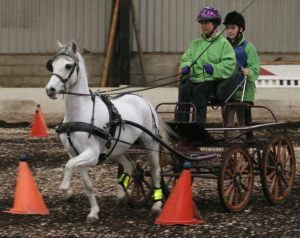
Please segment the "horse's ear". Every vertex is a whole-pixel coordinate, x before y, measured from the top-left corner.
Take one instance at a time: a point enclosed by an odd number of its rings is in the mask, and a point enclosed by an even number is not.
[[[78,47],[76,42],[74,41],[71,42],[72,51],[75,53],[77,53]]]
[[[63,47],[63,44],[58,40],[57,39],[57,43],[60,49],[61,48]]]

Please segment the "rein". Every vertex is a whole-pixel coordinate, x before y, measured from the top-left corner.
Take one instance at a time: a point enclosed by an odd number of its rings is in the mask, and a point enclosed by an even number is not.
[[[192,63],[189,67],[192,67],[199,59],[212,45],[220,36],[221,35],[225,32],[226,28],[222,30],[213,40],[203,51]],[[246,11],[252,4],[255,4],[253,3],[257,1],[255,0],[254,0],[244,8],[241,12],[242,13]],[[236,21],[237,16],[235,16],[235,17],[232,21],[232,23],[235,19]]]
[[[139,89],[123,92],[114,93],[115,92],[113,91],[118,91],[129,88],[135,87],[137,86],[126,86],[126,87],[109,90],[102,92],[100,92],[100,89],[93,93],[98,96],[105,95],[105,96],[116,95],[120,95],[120,96],[131,93],[139,92],[153,89],[172,84],[179,82],[176,80],[177,81],[167,82],[169,83],[159,84],[160,85],[146,87],[142,89]],[[90,96],[90,94],[77,93],[69,92],[61,92],[60,94],[74,95],[79,96]],[[197,74],[186,77],[181,80],[184,80],[189,79],[196,76],[202,75],[204,73],[199,73],[201,74]],[[167,78],[161,78],[163,79],[154,80],[157,81]],[[152,82],[154,82],[153,80]],[[110,92],[114,92],[112,93]]]
[[[192,63],[189,67],[192,67],[199,59],[211,46],[224,32],[226,29],[227,28],[223,29],[205,49],[200,54]],[[185,77],[185,78],[181,73],[166,77],[165,77],[148,82],[151,83],[174,77],[180,76],[181,74],[182,78],[179,80],[186,80],[196,75],[194,75],[189,77]],[[148,88],[138,90],[128,91],[128,93],[137,92],[148,90],[155,88],[172,84],[178,82],[176,81],[168,83],[167,83],[156,86],[150,87],[146,87]],[[138,86],[139,85],[127,86],[120,88],[115,89],[102,92],[106,95],[108,95],[115,94],[110,92],[118,91],[134,87]],[[250,6],[256,2],[256,0],[254,0],[246,6],[241,12],[242,13],[246,11]],[[233,20],[235,20],[234,18]],[[142,86],[141,84],[140,86]],[[147,83],[146,84],[147,86]]]
[[[126,144],[131,146],[135,143],[130,143],[126,141],[120,139],[121,132],[123,124],[129,124],[128,121],[123,121],[123,120],[117,109],[114,105],[109,99],[108,96],[97,93],[99,92],[93,93],[90,89],[90,94],[84,94],[67,92],[63,93],[78,96],[90,96],[93,103],[93,109],[92,114],[91,123],[78,122],[74,122],[62,123],[56,127],[56,132],[60,134],[63,133],[67,133],[69,143],[77,155],[79,155],[79,153],[72,141],[70,135],[71,131],[72,132],[80,131],[89,133],[89,139],[92,134],[97,136],[107,141],[106,142],[105,147],[110,151],[107,153],[101,153],[98,159],[98,164],[103,161],[111,155],[118,143]],[[95,103],[96,97],[99,97],[104,103],[107,107],[109,112],[109,122],[104,125],[102,129],[94,125],[94,115]],[[114,136],[116,132],[118,126],[118,132],[116,137]],[[158,133],[158,129],[156,126],[156,133]],[[153,121],[155,121],[153,114],[152,113]],[[107,128],[110,128],[109,131],[106,131]],[[113,146],[111,147],[113,140],[114,142]]]

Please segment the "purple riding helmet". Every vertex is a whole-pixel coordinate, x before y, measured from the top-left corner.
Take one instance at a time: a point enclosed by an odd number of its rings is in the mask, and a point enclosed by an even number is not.
[[[203,21],[210,21],[214,23],[216,25],[220,25],[221,23],[221,16],[217,10],[215,8],[211,7],[206,7],[201,10],[200,11],[197,17],[198,22],[201,23]]]

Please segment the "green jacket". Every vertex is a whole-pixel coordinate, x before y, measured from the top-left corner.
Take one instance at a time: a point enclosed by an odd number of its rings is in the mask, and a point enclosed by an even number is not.
[[[210,80],[223,79],[229,78],[233,73],[236,66],[236,60],[234,51],[231,45],[227,39],[220,35],[212,44],[212,42],[217,36],[208,39],[202,37],[198,39],[193,40],[190,45],[186,52],[182,56],[180,64],[180,68],[192,65],[193,62],[200,56],[200,57],[191,68],[190,74],[191,76],[191,80],[196,83],[202,82]],[[207,74],[203,69],[203,65],[210,64],[214,67],[212,75]],[[208,45],[210,47],[207,49]],[[220,33],[216,34],[219,35]]]
[[[249,76],[248,74],[244,97],[244,101],[252,102],[253,103],[255,99],[255,94],[256,90],[255,83],[259,75],[260,71],[260,62],[256,49],[252,43],[248,42],[245,48],[245,50],[247,57],[247,63],[246,67],[249,71]],[[242,96],[242,90],[238,90],[235,95],[236,100],[240,100]],[[241,41],[240,41],[238,45],[241,45],[245,40],[244,36]]]

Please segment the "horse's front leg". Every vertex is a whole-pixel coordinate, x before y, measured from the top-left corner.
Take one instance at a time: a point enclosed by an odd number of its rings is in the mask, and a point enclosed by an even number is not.
[[[92,166],[96,165],[98,160],[97,153],[90,149],[89,151],[88,149],[79,155],[74,157],[69,153],[69,157],[70,157],[69,161],[67,162],[65,166],[64,175],[63,179],[59,188],[61,190],[63,194],[63,198],[67,200],[71,198],[73,194],[73,190],[71,187],[71,179],[75,170],[79,165],[83,164],[85,167],[86,163],[88,166]]]
[[[91,223],[95,222],[99,220],[98,214],[100,210],[96,200],[96,198],[94,190],[93,185],[89,176],[88,169],[87,167],[82,167],[81,165],[80,170],[80,172],[82,177],[85,191],[89,199],[90,204],[91,206],[91,210],[87,217],[86,221],[87,223]]]
[[[74,172],[74,162],[71,161],[77,157],[73,157],[69,152],[69,156],[70,158],[69,160],[65,166],[63,179],[59,188],[61,190],[63,199],[65,200],[69,200],[72,198],[73,194],[73,190],[71,186],[71,179]]]
[[[67,174],[65,169],[64,177],[62,182],[59,188],[61,190],[63,199],[67,201],[72,200],[73,196],[73,190],[71,186],[71,179],[73,172],[71,172],[71,175],[69,170]],[[73,157],[69,152],[69,158],[71,159]]]
[[[85,191],[88,195],[91,207],[91,211],[88,216],[87,218],[87,222],[94,222],[98,220],[98,215],[99,209],[93,190],[92,184],[89,177],[87,169],[90,167],[97,165],[99,151],[96,151],[91,148],[88,148],[79,155],[70,159],[67,163],[65,167],[65,171],[63,180],[60,186],[60,188],[65,195],[72,191],[70,184],[70,181],[75,169],[79,167],[84,183]]]
[[[64,176],[59,188],[61,190],[63,199],[66,200],[71,200],[73,196],[73,190],[71,186],[71,180],[73,172],[73,168],[69,166],[66,165],[64,171]],[[62,134],[60,134],[60,138],[65,148],[70,148],[68,149],[71,150],[73,149],[68,147],[70,146],[69,145],[68,138],[66,134],[64,133]],[[68,153],[69,157],[69,161],[74,157],[76,156],[75,151],[71,152]]]

